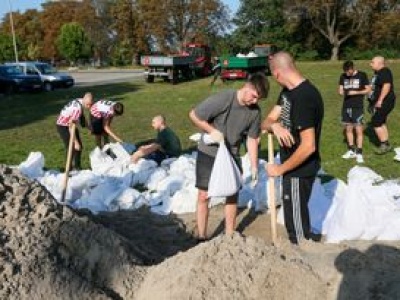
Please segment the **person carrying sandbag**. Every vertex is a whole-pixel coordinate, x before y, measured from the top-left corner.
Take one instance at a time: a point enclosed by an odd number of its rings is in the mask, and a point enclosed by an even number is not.
[[[198,153],[196,163],[196,186],[198,189],[198,196],[196,218],[197,222],[198,238],[199,242],[207,239],[207,231],[209,208],[209,199],[208,192],[211,173],[220,143],[224,143],[238,165],[240,161],[239,150],[243,136],[247,134],[247,146],[251,162],[252,176],[253,184],[258,180],[258,140],[260,133],[261,112],[258,102],[267,96],[269,89],[268,81],[264,74],[256,73],[249,77],[245,84],[238,90],[229,90],[223,91],[206,99],[190,111],[189,117],[194,124],[205,133],[208,133],[210,138],[215,143],[207,144],[201,139],[198,146]],[[236,222],[238,191],[234,194],[227,196],[225,207],[225,233],[231,235],[234,231],[236,226]]]

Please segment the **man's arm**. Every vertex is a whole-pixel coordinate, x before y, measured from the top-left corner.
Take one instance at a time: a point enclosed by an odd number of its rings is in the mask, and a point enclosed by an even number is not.
[[[277,105],[273,107],[273,108],[262,123],[261,128],[262,132],[266,132],[267,131],[274,134],[277,138],[278,141],[281,147],[282,146],[290,147],[295,144],[294,143],[294,139],[290,133],[290,131],[285,128],[280,124],[279,120],[281,112],[281,106]]]
[[[280,165],[274,164],[269,164],[266,166],[267,172],[269,176],[280,176],[294,169],[300,165],[312,154],[316,151],[315,138],[315,128],[308,128],[300,132],[300,145],[296,150],[284,163]]]
[[[258,138],[247,137],[247,150],[249,154],[251,169],[252,171],[256,171],[258,168]]]
[[[376,107],[380,108],[384,100],[389,93],[391,88],[391,84],[389,83],[384,83],[382,87],[382,89],[378,99],[375,106]]]
[[[349,90],[348,95],[352,96],[353,95],[368,95],[371,91],[371,87],[370,85],[366,85],[364,89],[362,90],[354,91],[350,91]]]
[[[105,132],[110,136],[117,142],[121,143],[123,142],[116,134],[115,135],[111,129],[110,125],[111,123],[111,118],[108,118],[104,119],[103,127]]]
[[[208,133],[212,133],[211,132],[216,129],[212,126],[206,121],[199,119],[194,111],[195,110],[191,110],[189,114],[189,116],[194,125],[200,129]]]
[[[136,163],[139,159],[148,155],[158,150],[161,150],[161,146],[157,143],[150,143],[152,144],[141,146],[131,157],[131,161],[134,163]]]
[[[339,85],[338,92],[342,97],[343,95],[344,97],[345,93],[343,85]]]

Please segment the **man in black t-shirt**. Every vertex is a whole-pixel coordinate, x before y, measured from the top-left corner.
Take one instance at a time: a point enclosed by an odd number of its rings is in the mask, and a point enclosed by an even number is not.
[[[321,95],[314,85],[306,79],[302,75],[297,69],[291,55],[285,52],[278,52],[270,58],[271,73],[279,84],[283,87],[276,104],[263,122],[261,127],[263,131],[268,131],[274,134],[278,140],[280,147],[280,154],[281,164],[268,164],[265,169],[270,177],[282,176],[282,196],[285,224],[290,241],[296,245],[303,238],[310,239],[311,235],[308,203],[316,175],[320,167],[320,157],[319,146],[324,110],[324,106]]]
[[[380,143],[379,147],[375,153],[378,154],[384,154],[389,152],[392,148],[389,142],[389,135],[387,125],[386,126],[388,114],[394,109],[396,97],[394,93],[393,78],[391,70],[385,66],[385,62],[384,58],[380,56],[375,56],[372,60],[370,64],[374,72],[374,75],[371,81],[372,91],[369,97],[369,100],[374,109],[373,114],[371,119],[371,123],[374,128],[374,130]]]
[[[342,122],[345,127],[346,137],[348,145],[348,151],[341,157],[345,159],[356,158],[357,163],[363,163],[364,161],[362,154],[363,134],[363,122],[364,108],[363,104],[364,96],[370,93],[371,89],[369,83],[366,73],[355,69],[352,61],[346,61],[343,65],[343,69],[344,73],[341,74],[339,81],[339,94],[345,97],[344,98],[342,109]],[[354,130],[355,132],[355,140],[354,137]]]
[[[155,141],[151,143],[142,146],[131,156],[131,160],[133,163],[137,163],[139,159],[143,157],[147,159],[151,159],[155,161],[159,164],[166,158],[177,157],[181,154],[181,143],[179,138],[171,128],[167,126],[166,119],[163,115],[156,115],[152,120],[152,126],[157,132],[157,137]]]

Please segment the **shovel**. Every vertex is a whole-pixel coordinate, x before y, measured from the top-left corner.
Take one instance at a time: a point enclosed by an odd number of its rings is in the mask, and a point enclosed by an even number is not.
[[[276,227],[277,222],[276,205],[275,183],[275,177],[269,177],[268,180],[268,197],[270,201],[270,207],[269,207],[271,215],[271,227],[272,241],[274,245],[276,245],[277,239],[277,225]],[[268,135],[268,164],[273,164],[274,162],[273,136],[270,132]]]
[[[68,151],[67,156],[67,160],[65,170],[65,174],[64,178],[63,183],[61,198],[61,203],[64,203],[66,194],[67,187],[69,176],[70,167],[71,163],[73,149],[75,138],[75,134],[76,124],[74,123],[72,123],[70,130],[70,137]]]

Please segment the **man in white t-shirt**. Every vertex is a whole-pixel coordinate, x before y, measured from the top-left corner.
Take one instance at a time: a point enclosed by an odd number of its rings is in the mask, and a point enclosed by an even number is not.
[[[57,126],[57,130],[64,144],[67,154],[69,144],[70,136],[72,132],[72,124],[76,124],[79,122],[82,127],[86,127],[87,126],[85,117],[82,109],[90,109],[93,103],[93,97],[91,93],[86,93],[83,98],[78,98],[71,101],[63,107],[58,117],[56,122]],[[75,126],[75,136],[70,169],[74,169],[78,170],[81,169],[81,155],[83,146],[80,138],[79,131],[77,126]]]
[[[114,116],[119,116],[123,114],[124,108],[123,103],[107,100],[100,100],[93,104],[90,111],[91,115],[91,128],[92,134],[94,134],[96,139],[96,143],[99,148],[102,148],[105,144],[109,143],[109,135],[117,142],[122,143],[122,139],[117,136],[111,129],[111,123]]]

